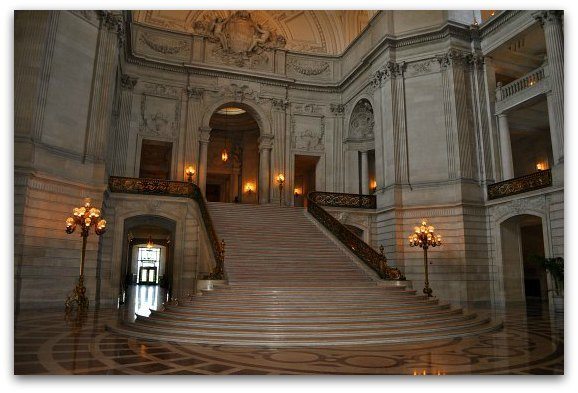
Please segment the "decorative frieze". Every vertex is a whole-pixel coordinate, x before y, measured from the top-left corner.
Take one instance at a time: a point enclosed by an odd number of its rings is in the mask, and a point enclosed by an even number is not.
[[[467,52],[462,51],[455,49],[451,49],[445,53],[441,55],[436,56],[436,58],[439,63],[442,70],[446,70],[449,66],[460,66],[467,65],[471,60],[472,54]]]
[[[241,101],[251,100],[256,102],[260,102],[259,93],[251,87],[247,85],[239,85],[235,83],[226,86],[222,86],[217,94],[221,97],[224,96],[233,98],[236,101],[243,102]]]
[[[329,74],[330,68],[330,64],[325,61],[301,60],[294,59],[290,59],[287,63],[288,67],[298,73],[305,76],[324,76]]]
[[[320,114],[322,109],[322,106],[317,104],[311,104],[297,103],[299,104],[294,104],[293,108],[293,112],[295,113],[312,114]]]
[[[143,93],[150,95],[154,95],[164,97],[176,98],[180,98],[181,93],[181,89],[177,87],[168,85],[148,82],[143,82]]]
[[[168,38],[166,37],[154,36],[145,32],[139,35],[140,42],[144,43],[146,46],[154,51],[165,55],[169,55],[178,54],[189,49],[187,52],[190,52],[190,45],[188,41],[184,40]]]

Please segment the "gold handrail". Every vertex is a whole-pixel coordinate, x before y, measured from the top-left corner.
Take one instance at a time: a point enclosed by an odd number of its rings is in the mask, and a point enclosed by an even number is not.
[[[398,268],[388,266],[386,258],[382,251],[380,254],[369,245],[359,238],[344,225],[320,206],[323,201],[328,201],[332,203],[328,206],[341,207],[351,207],[353,208],[363,206],[355,198],[351,198],[357,194],[347,194],[316,192],[312,192],[307,195],[308,200],[307,209],[312,216],[323,225],[339,240],[351,251],[367,265],[379,274],[382,279],[397,280],[405,280],[405,277]],[[369,195],[356,195],[360,197],[376,197]],[[340,195],[344,198],[335,198]],[[364,206],[361,208],[369,208]]]
[[[216,264],[215,268],[209,277],[212,279],[224,279],[224,249],[225,245],[224,241],[219,241],[218,237],[215,231],[211,217],[209,213],[205,199],[197,185],[191,182],[174,181],[157,179],[123,177],[111,176],[109,179],[109,188],[111,192],[115,192],[150,195],[157,195],[179,197],[186,197],[196,201],[200,210],[203,223],[210,241],[213,254]]]

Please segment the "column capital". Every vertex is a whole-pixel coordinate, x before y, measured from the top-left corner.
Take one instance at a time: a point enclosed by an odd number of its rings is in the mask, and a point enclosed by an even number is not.
[[[136,77],[132,77],[126,74],[122,74],[121,77],[121,87],[124,89],[129,90],[133,90],[138,80],[138,78]]]
[[[289,104],[288,100],[284,99],[277,99],[273,98],[272,100],[271,98],[272,109],[279,111],[285,111],[287,108]]]
[[[535,11],[532,15],[540,24],[543,28],[544,25],[551,24],[561,23],[563,14],[563,11],[559,10],[550,10],[548,11]]]
[[[203,144],[208,144],[210,139],[211,130],[213,130],[209,127],[199,127],[199,142]]]
[[[268,149],[268,150],[272,149],[272,145],[274,137],[272,134],[263,134],[258,138],[259,146],[259,150]]]
[[[344,115],[345,110],[345,106],[344,104],[336,103],[331,103],[330,106],[330,111],[336,116],[340,116]]]
[[[202,99],[204,91],[204,89],[202,88],[198,88],[190,86],[188,86],[186,90],[187,92],[187,96],[191,99],[195,100],[199,100]]]

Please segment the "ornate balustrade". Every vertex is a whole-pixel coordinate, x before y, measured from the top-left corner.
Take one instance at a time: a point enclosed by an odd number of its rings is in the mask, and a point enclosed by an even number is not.
[[[367,195],[326,192],[313,192],[309,194],[308,198],[319,205],[323,206],[338,207],[352,208],[375,209],[376,207],[376,195]]]
[[[496,90],[496,101],[502,101],[511,96],[536,85],[542,80],[546,78],[545,65],[516,80],[504,86],[499,86]]]
[[[140,178],[118,177],[112,176],[109,179],[109,189],[111,192],[179,197],[184,197],[192,199],[196,201],[199,207],[203,223],[210,241],[214,257],[217,265],[211,275],[211,279],[224,279],[224,242],[220,242],[215,231],[205,200],[199,188],[196,184],[188,182]]]
[[[321,205],[336,207],[365,208],[375,208],[376,203],[375,196],[371,195],[360,195],[318,192],[313,192],[308,194],[308,202],[307,209],[310,214],[325,227],[350,250],[365,263],[375,271],[376,271],[382,279],[405,280],[404,275],[397,268],[388,266],[386,257],[381,253],[379,253],[366,243],[360,239],[337,219],[321,207]]]
[[[487,186],[488,196],[489,200],[500,198],[527,192],[538,189],[548,187],[552,185],[552,180],[551,169],[539,171],[528,175],[515,178],[492,184]]]

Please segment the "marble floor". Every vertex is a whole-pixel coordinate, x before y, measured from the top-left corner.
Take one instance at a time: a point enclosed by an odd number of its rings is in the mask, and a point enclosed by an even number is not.
[[[149,308],[158,309],[166,296],[162,289],[154,286],[132,287],[125,304],[118,309],[101,309],[92,305],[88,314],[81,319],[66,320],[63,311],[21,312],[15,317],[14,336],[14,374],[28,374],[161,374],[226,375],[357,374],[428,375],[474,374],[564,374],[564,327],[563,314],[551,314],[544,305],[536,304],[494,313],[494,317],[504,319],[504,328],[500,331],[471,338],[433,341],[429,343],[370,346],[319,348],[287,348],[281,349],[202,345],[187,345],[134,339],[115,335],[105,330],[105,325],[121,318],[130,318],[136,313],[147,315]]]

